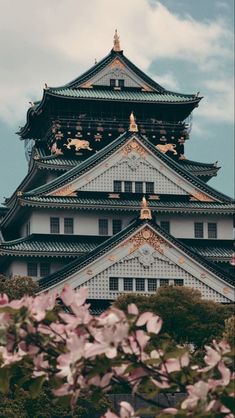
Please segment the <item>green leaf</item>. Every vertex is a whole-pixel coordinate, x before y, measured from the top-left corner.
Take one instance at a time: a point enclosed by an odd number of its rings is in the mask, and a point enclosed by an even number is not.
[[[0,392],[6,394],[9,390],[9,386],[10,382],[11,372],[9,368],[3,367],[4,368],[0,368]]]
[[[221,400],[223,404],[224,405],[228,408],[229,408],[232,413],[235,414],[235,406],[234,399],[232,397],[228,396],[223,396],[222,395]]]
[[[43,384],[46,379],[46,377],[47,376],[43,375],[32,380],[32,383],[30,384],[29,389],[32,399],[36,399],[39,395]]]

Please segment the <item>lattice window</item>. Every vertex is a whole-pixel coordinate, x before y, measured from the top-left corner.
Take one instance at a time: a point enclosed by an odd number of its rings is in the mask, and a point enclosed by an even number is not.
[[[44,277],[49,275],[50,273],[50,264],[48,263],[40,263],[40,277]]]
[[[124,278],[123,281],[123,287],[124,291],[133,291],[133,279],[131,278]]]
[[[122,182],[120,181],[115,180],[113,183],[113,188],[114,192],[120,193],[122,190]]]
[[[143,278],[136,278],[135,282],[136,286],[136,291],[145,291],[145,279]]]
[[[122,88],[123,86],[124,88],[125,81],[124,83],[124,79],[118,79],[118,86]]]
[[[161,221],[160,224],[161,228],[163,229],[168,233],[170,233],[170,222],[168,221]]]
[[[51,217],[50,220],[50,233],[55,234],[59,234],[60,232],[60,219],[57,217]]]
[[[113,219],[112,224],[112,229],[113,235],[114,235],[122,230],[122,220],[118,219]]]
[[[154,193],[154,182],[146,182],[146,193]]]
[[[27,265],[27,275],[30,277],[37,277],[37,273],[38,267],[36,262],[28,262]]]
[[[137,181],[139,182],[135,182],[135,193],[143,193],[143,182]]]
[[[133,189],[132,191],[132,182],[130,181],[125,181],[124,184],[124,191],[127,193],[132,193]]]
[[[64,233],[67,234],[73,234],[74,232],[74,219],[72,218],[64,218]]]
[[[160,287],[163,286],[168,286],[169,284],[169,280],[167,279],[160,279]]]
[[[148,279],[148,292],[156,292],[157,288],[157,280],[155,279]]]
[[[217,237],[217,224],[215,223],[208,223],[208,238],[216,239]]]
[[[112,291],[118,291],[119,289],[119,279],[115,277],[110,277],[109,280],[109,290]]]
[[[116,83],[116,80],[114,79],[110,79],[110,85],[111,87],[115,87]]]
[[[204,232],[203,223],[201,222],[195,222],[194,225],[194,234],[195,238],[203,238],[204,234]]]
[[[99,235],[106,235],[104,236],[108,235],[108,219],[99,219]]]
[[[183,286],[184,284],[184,280],[182,279],[174,279],[174,285],[177,286]]]

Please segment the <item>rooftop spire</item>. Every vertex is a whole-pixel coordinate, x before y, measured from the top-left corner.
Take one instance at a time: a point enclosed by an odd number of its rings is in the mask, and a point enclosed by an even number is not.
[[[138,132],[138,127],[136,123],[135,117],[133,113],[133,110],[130,115],[130,120],[129,131],[132,132]]]
[[[141,204],[140,217],[141,220],[151,220],[152,218],[151,209],[150,211],[148,203],[147,201],[145,197],[146,196],[143,196]]]
[[[120,42],[120,37],[118,36],[117,29],[115,31],[113,43],[113,50],[117,52],[120,52],[121,51]]]

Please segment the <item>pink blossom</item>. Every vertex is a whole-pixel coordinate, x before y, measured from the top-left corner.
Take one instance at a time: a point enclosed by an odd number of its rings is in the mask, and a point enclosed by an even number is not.
[[[136,323],[137,326],[142,326],[146,324],[146,327],[148,332],[152,332],[158,334],[161,329],[162,325],[162,320],[159,316],[155,315],[151,312],[146,312],[142,314],[141,314]]]
[[[120,418],[120,417],[111,411],[110,412],[110,408],[101,418]]]
[[[128,313],[134,315],[138,315],[139,313],[139,311],[137,307],[134,303],[132,303],[128,305]]]
[[[205,372],[211,369],[217,365],[221,359],[221,354],[220,354],[215,350],[209,346],[205,346],[206,350],[206,354],[204,358],[205,363],[209,366],[207,366],[201,369],[198,370],[201,371]]]
[[[141,314],[136,323],[137,326],[142,326],[146,324],[154,315],[152,312],[145,312]]]
[[[187,388],[189,396],[182,402],[181,407],[183,409],[187,409],[191,410],[196,407],[197,404],[199,400],[206,400],[209,389],[209,385],[208,383],[201,380],[199,381],[193,385],[191,385],[187,386]]]
[[[133,408],[128,402],[122,401],[120,404],[120,418],[140,418],[135,415],[135,412]]]
[[[107,390],[109,389],[109,386],[108,386],[113,376],[113,372],[109,372],[111,373],[107,373],[102,377],[98,376],[98,375],[93,377],[90,379],[89,380],[89,384],[93,385],[94,386],[100,387]]]
[[[0,294],[0,307],[1,305],[3,306],[8,304],[9,300],[7,295],[5,294]]]
[[[162,412],[173,415],[177,414],[178,410],[175,408],[164,408]]]

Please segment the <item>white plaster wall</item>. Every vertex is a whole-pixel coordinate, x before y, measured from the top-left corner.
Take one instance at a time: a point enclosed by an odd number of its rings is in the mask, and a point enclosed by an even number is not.
[[[50,259],[48,258],[44,258],[40,260],[36,260],[32,259],[32,261],[29,257],[28,261],[26,260],[14,260],[9,266],[7,270],[6,274],[10,276],[27,276],[27,262],[34,261],[38,263],[39,266],[40,262],[50,263]],[[67,264],[66,263],[66,262],[61,261],[56,261],[51,263],[51,273],[53,273],[57,271]],[[35,279],[40,278],[39,273],[39,267],[38,269],[38,276],[36,277],[32,277]],[[69,262],[68,260],[67,263]]]
[[[50,209],[52,210],[47,210],[35,211],[30,218],[30,227],[31,233],[50,233],[50,217],[60,217],[60,234],[64,233],[64,217],[70,217],[74,218],[74,235],[98,235],[98,219],[108,219],[109,223],[109,235],[112,235],[112,219],[122,219],[123,223],[123,227],[127,226],[133,219],[137,217],[137,214],[124,215],[116,213],[98,212],[78,212],[74,210],[60,211]],[[195,216],[185,214],[179,215],[172,214],[160,215],[156,214],[156,220],[160,225],[160,221],[170,221],[170,233],[177,238],[194,238],[194,222],[204,222],[204,238],[208,239],[208,222],[217,222],[217,227],[218,239],[233,239],[233,221],[231,216],[219,216],[193,215]],[[25,223],[22,228],[23,232],[21,236],[25,236]]]

